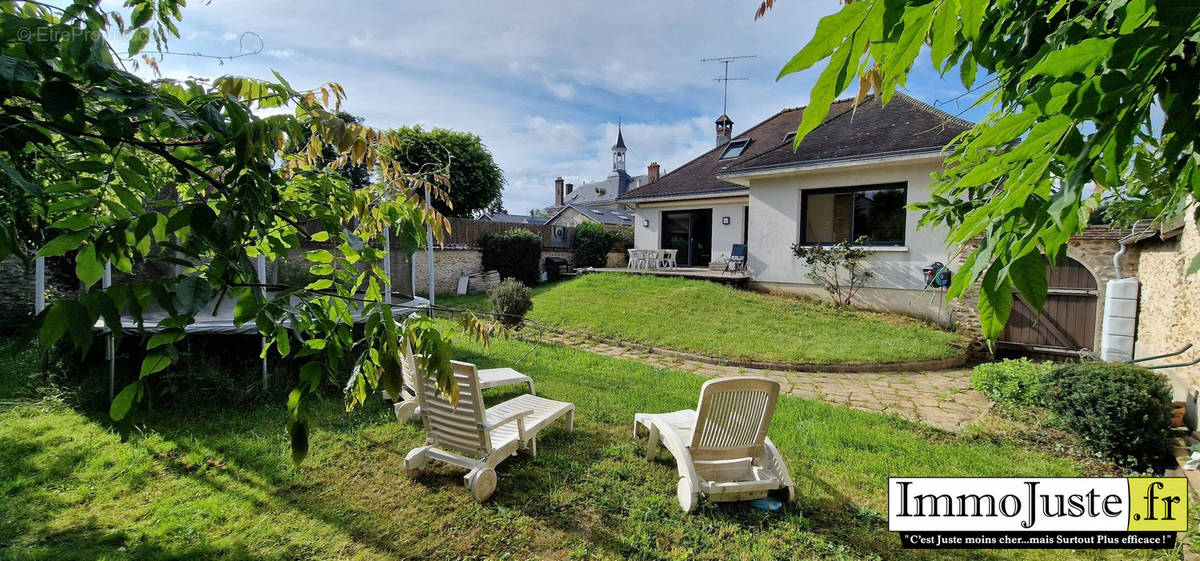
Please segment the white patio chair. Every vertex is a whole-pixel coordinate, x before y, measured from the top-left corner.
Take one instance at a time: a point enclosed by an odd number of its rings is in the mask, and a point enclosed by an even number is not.
[[[782,457],[767,435],[779,393],[779,383],[766,378],[734,377],[707,381],[702,387],[697,410],[685,410],[662,414],[635,414],[634,433],[636,439],[642,426],[649,432],[646,456],[649,461],[655,457],[660,440],[676,460],[679,477],[676,496],[685,513],[694,510],[702,493],[712,501],[737,501],[765,497],[771,490],[786,489],[788,502],[794,501],[794,485]]]
[[[403,468],[408,477],[416,477],[431,459],[468,469],[463,481],[477,501],[484,501],[495,492],[497,481],[495,466],[522,448],[526,448],[535,456],[538,431],[565,415],[568,432],[573,432],[574,405],[525,394],[491,407],[484,407],[475,365],[452,360],[454,376],[459,392],[457,406],[439,392],[432,380],[416,376],[416,394],[427,436],[425,445],[411,450],[404,459]]]
[[[401,364],[403,383],[402,395],[397,399],[384,390],[383,394],[384,398],[393,400],[394,411],[398,421],[412,421],[418,418],[420,412],[415,393],[416,367],[416,361],[409,347],[405,345]],[[490,369],[477,370],[478,382],[481,390],[512,385],[526,384],[530,394],[537,395],[532,378],[511,368],[492,368]]]

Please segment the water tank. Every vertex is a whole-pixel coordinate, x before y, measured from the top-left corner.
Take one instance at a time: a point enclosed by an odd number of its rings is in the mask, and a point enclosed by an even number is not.
[[[1139,281],[1135,278],[1123,278],[1109,281],[1106,285],[1106,293],[1104,305],[1104,315],[1102,324],[1100,358],[1105,361],[1116,362],[1132,360],[1134,353],[1134,344],[1136,332],[1139,288]]]

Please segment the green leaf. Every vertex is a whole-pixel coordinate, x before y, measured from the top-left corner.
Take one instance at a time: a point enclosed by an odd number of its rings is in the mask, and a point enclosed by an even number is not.
[[[276,346],[280,355],[285,357],[290,354],[290,333],[288,329],[281,325],[277,327],[275,337]]]
[[[881,69],[885,79],[893,83],[904,83],[904,76],[919,54],[932,24],[932,12],[937,3],[931,2],[927,4],[906,8],[903,19],[903,29],[898,40],[889,56],[882,62]]]
[[[333,281],[329,279],[319,279],[308,284],[305,288],[308,290],[325,290],[333,286]]]
[[[989,341],[997,340],[1001,335],[1007,323],[1011,311],[1012,301],[1012,292],[1007,280],[999,275],[1000,263],[994,263],[985,275],[980,289],[978,308],[983,336]]]
[[[51,229],[68,230],[76,231],[91,227],[96,223],[96,216],[93,214],[77,214],[59,220],[50,226]]]
[[[329,232],[325,231],[319,231],[311,235],[312,241],[317,242],[325,242],[329,240],[330,236]]]
[[[95,244],[90,244],[76,254],[76,273],[78,278],[83,282],[85,290],[89,289],[97,282],[103,278],[105,268],[103,263],[97,258]]]
[[[333,260],[333,255],[327,250],[321,249],[323,250],[316,250],[310,251],[305,254],[306,259],[312,262],[319,263],[331,263]]]
[[[1050,51],[1041,61],[1022,76],[1022,80],[1027,80],[1036,75],[1042,75],[1056,77],[1066,77],[1079,73],[1090,74],[1101,64],[1112,55],[1115,38],[1105,38],[1091,37],[1064,49]]]
[[[39,346],[44,349],[50,348],[65,335],[69,327],[69,319],[66,308],[67,302],[63,301],[56,304],[46,310],[39,333]]]
[[[783,67],[777,76],[777,80],[789,74],[805,70],[831,55],[846,38],[852,35],[862,24],[866,17],[870,2],[856,2],[844,6],[840,11],[823,18],[818,22],[813,38]]]
[[[201,277],[193,276],[189,276],[176,284],[175,290],[176,296],[186,313],[193,314],[204,308],[212,298],[213,292],[211,285]]]
[[[963,36],[968,40],[973,41],[979,37],[979,33],[982,26],[983,20],[990,4],[990,0],[962,0],[961,7],[962,31]]]
[[[128,56],[134,56],[142,50],[150,38],[150,29],[142,27],[138,29],[134,33],[129,43],[128,52]]]
[[[83,241],[88,235],[88,231],[76,231],[66,233],[59,236],[49,242],[38,251],[36,257],[50,257],[63,255],[80,247]]]
[[[147,0],[143,0],[141,3],[137,4],[132,13],[130,24],[135,28],[144,26],[150,21],[153,16],[153,2]]]
[[[135,400],[142,392],[142,384],[141,380],[137,380],[123,388],[114,398],[110,406],[110,417],[115,421],[121,421],[126,416]]]
[[[169,353],[164,349],[169,349],[169,347],[164,347],[152,351],[143,359],[140,371],[140,377],[144,377],[163,370],[170,366],[173,361]]]
[[[1197,253],[1192,259],[1187,269],[1187,275],[1191,275],[1197,273],[1200,269],[1200,253]]]
[[[1045,260],[1039,251],[1033,251],[1012,262],[1008,267],[1008,274],[1013,284],[1028,303],[1039,312],[1043,310],[1046,299],[1048,288]]]
[[[960,6],[959,0],[944,0],[937,9],[930,32],[931,40],[931,48],[930,55],[934,68],[941,72],[946,70],[945,64],[946,60],[954,50],[959,26],[958,14]]]

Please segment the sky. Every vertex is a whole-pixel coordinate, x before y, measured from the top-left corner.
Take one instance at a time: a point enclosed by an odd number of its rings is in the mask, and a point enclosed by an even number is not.
[[[809,40],[819,18],[840,8],[838,0],[782,0],[760,21],[752,18],[760,0],[730,0],[565,2],[552,0],[497,2],[384,2],[285,0],[196,0],[184,10],[181,37],[170,44],[170,52],[244,56],[225,61],[176,54],[163,56],[159,66],[164,78],[243,76],[270,79],[275,69],[296,88],[315,87],[330,81],[341,83],[349,97],[343,109],[364,118],[368,126],[387,128],[417,124],[471,132],[479,135],[505,173],[504,207],[514,215],[552,205],[555,177],[577,184],[604,179],[612,168],[611,149],[620,120],[627,149],[627,170],[639,176],[653,160],[667,173],[714,146],[714,121],[722,112],[722,66],[702,58],[757,55],[731,63],[729,76],[746,79],[729,82],[728,111],[737,134],[785,108],[805,105],[819,69],[775,80],[780,67]],[[906,93],[956,115],[970,105],[955,71],[942,80],[925,57],[914,67]],[[983,116],[977,108],[962,115],[971,121]]]

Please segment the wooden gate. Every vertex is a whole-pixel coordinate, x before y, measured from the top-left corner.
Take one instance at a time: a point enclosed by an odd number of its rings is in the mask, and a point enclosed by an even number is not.
[[[1095,349],[1095,337],[1098,291],[1096,278],[1083,265],[1074,259],[1064,258],[1057,267],[1047,267],[1048,293],[1043,313],[1038,314],[1033,307],[1017,294],[1014,294],[1012,311],[1005,329],[998,342],[999,348],[1022,352],[1045,354],[1062,354],[1077,355],[1080,349]]]

